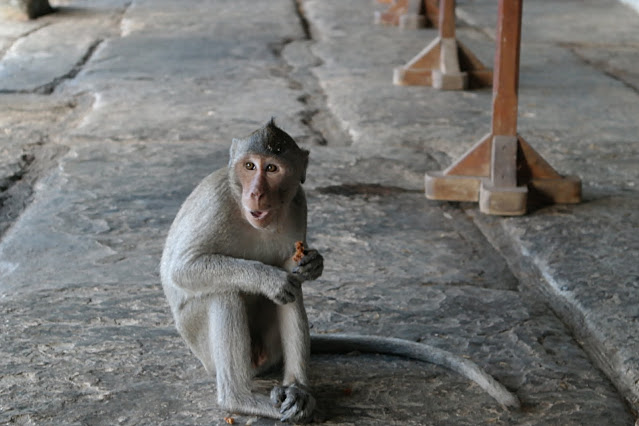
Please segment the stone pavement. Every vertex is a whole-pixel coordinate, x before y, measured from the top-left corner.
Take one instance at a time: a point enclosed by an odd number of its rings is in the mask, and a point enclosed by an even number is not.
[[[525,1],[520,86],[519,132],[560,172],[582,176],[584,203],[544,207],[520,218],[485,217],[475,204],[432,202],[423,197],[423,172],[444,168],[489,129],[491,91],[451,92],[391,85],[392,73],[437,35],[433,29],[405,31],[372,25],[373,11],[384,7],[368,0],[219,0],[70,0],[58,2],[59,13],[27,23],[0,17],[0,424],[152,424],[181,425],[222,424],[227,413],[216,409],[214,384],[177,335],[159,283],[158,264],[164,238],[181,202],[203,176],[226,163],[230,138],[246,135],[272,117],[312,152],[306,187],[309,203],[309,240],[327,259],[323,278],[305,286],[309,316],[315,333],[346,332],[387,335],[428,343],[471,358],[519,396],[522,410],[505,410],[473,383],[440,367],[391,357],[350,354],[313,356],[311,378],[326,424],[500,424],[633,425],[639,408],[639,199],[638,194],[639,116],[639,13],[613,0]],[[458,1],[458,37],[492,67],[496,1]],[[270,421],[234,415],[237,424],[274,424]],[[266,392],[272,379],[258,383]]]

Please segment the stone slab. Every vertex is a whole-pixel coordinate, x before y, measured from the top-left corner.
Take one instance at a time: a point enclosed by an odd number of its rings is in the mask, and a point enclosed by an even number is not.
[[[245,0],[212,3],[134,0],[79,72],[56,87],[55,99],[82,100],[81,108],[53,113],[62,128],[55,131],[55,142],[66,149],[49,172],[39,177],[32,202],[0,240],[0,423],[105,424],[226,424],[214,403],[214,384],[176,334],[159,284],[158,265],[164,237],[181,202],[202,177],[226,163],[230,138],[247,134],[275,113],[279,123],[312,150],[307,189],[310,207],[309,242],[326,255],[326,270],[321,279],[306,286],[306,300],[314,333],[347,332],[390,335],[429,343],[475,360],[523,399],[524,411],[503,409],[467,380],[438,367],[386,357],[349,355],[313,357],[311,368],[319,401],[329,424],[531,424],[628,425],[634,421],[622,395],[582,348],[577,331],[561,322],[517,263],[522,251],[510,256],[481,220],[473,217],[474,206],[430,202],[422,196],[423,172],[447,163],[486,131],[490,90],[452,94],[391,86],[392,68],[410,58],[434,32],[430,30],[405,32],[370,25],[369,2],[305,1],[300,4],[314,40],[308,40],[295,3],[287,0],[257,2]],[[632,170],[632,161],[613,156],[620,145],[632,146],[634,96],[593,70],[579,68],[574,80],[595,84],[599,98],[584,107],[588,115],[618,99],[628,114],[607,115],[612,121],[602,128],[591,122],[571,126],[534,106],[557,103],[576,122],[577,87],[562,80],[547,90],[537,71],[543,64],[566,59],[561,46],[543,49],[534,44],[541,62],[527,61],[528,97],[522,126],[545,144],[541,147],[564,169],[591,168],[590,193],[599,196],[616,187],[619,199],[632,192]],[[547,209],[530,218],[529,235],[513,237],[522,222],[500,221],[509,238],[536,255],[535,261],[549,261],[533,230],[549,228],[561,248],[561,231],[589,245],[596,232],[579,234],[578,217],[592,216],[593,225],[603,226],[606,196],[588,210],[555,211],[562,222],[549,225]],[[491,39],[479,29],[467,26],[458,32],[482,60],[490,56]],[[605,154],[603,162],[572,154],[585,148],[579,144],[557,145],[552,138],[590,138],[586,149]],[[239,424],[273,424],[269,421],[235,416]],[[19,128],[20,114],[12,110],[8,127]],[[612,297],[604,309],[626,307]],[[258,384],[265,391],[274,382],[266,380]],[[582,66],[580,61],[568,56],[570,66]],[[120,4],[103,0],[99,7]],[[560,258],[572,266],[569,254]],[[22,95],[11,99],[23,105]],[[629,318],[618,316],[617,326]]]
[[[623,6],[614,2],[529,2],[525,6],[520,82],[519,133],[562,174],[581,176],[584,186],[584,204],[546,208],[520,219],[487,218],[476,214],[477,205],[463,204],[483,231],[497,246],[509,240],[511,251],[502,250],[522,283],[541,290],[554,308],[581,339],[587,341],[590,354],[637,410],[636,307],[639,301],[633,289],[636,278],[636,209],[639,147],[637,143],[639,104],[632,78],[633,39],[639,21]],[[342,118],[356,146],[383,147],[400,142],[440,162],[440,170],[447,166],[489,129],[491,91],[476,91],[460,94],[437,93],[428,89],[390,86],[392,68],[401,64],[396,50],[418,52],[430,40],[426,32],[420,32],[424,41],[415,40],[412,34],[367,29],[366,16],[357,13],[354,6],[332,2],[307,1],[308,16],[324,37],[312,48],[325,64],[315,70],[326,93],[329,109]],[[457,16],[471,28],[459,25],[460,40],[470,37],[482,60],[489,49],[496,19],[496,2],[460,2]],[[628,72],[618,75],[611,72],[621,60]],[[351,60],[357,51],[371,52],[378,48],[384,55],[360,55]],[[519,263],[529,264],[536,273],[522,272]],[[351,33],[335,31],[347,23]],[[601,291],[606,293],[606,304],[600,301]],[[367,64],[373,69],[362,79]],[[433,202],[434,207],[447,204]]]
[[[459,209],[428,208],[422,194],[401,189],[405,179],[396,178],[396,189],[382,184],[354,188],[346,186],[350,162],[333,157],[331,162],[319,162],[309,176],[310,242],[327,256],[325,276],[305,288],[313,332],[350,332],[389,335],[427,342],[472,358],[524,399],[527,409],[518,413],[503,409],[470,383],[441,368],[389,358],[315,357],[311,368],[325,416],[337,425],[364,419],[378,425],[393,420],[422,425],[427,417],[435,422],[515,422],[554,421],[598,424],[612,416],[624,425],[629,417],[616,391],[547,308],[530,302],[520,294],[504,260],[481,237],[469,218]],[[37,198],[2,241],[3,259],[17,265],[11,272],[3,271],[2,330],[3,421],[83,423],[162,423],[199,424],[228,415],[213,405],[214,386],[176,333],[158,281],[157,264],[165,233],[181,201],[204,173],[226,163],[226,146],[207,143],[177,145],[163,142],[127,144],[76,144],[62,160],[61,167],[38,185]],[[378,158],[375,163],[392,165],[394,161]],[[454,405],[457,398],[464,398],[463,406]],[[415,240],[408,249],[400,243]]]
[[[11,93],[51,93],[61,81],[74,76],[93,53],[95,49],[103,39],[113,35],[114,31],[119,31],[118,27],[113,25],[124,11],[124,1],[113,1],[108,9],[92,8],[62,8],[59,12],[47,17],[45,23],[33,28],[29,31],[16,34],[0,60],[0,92]]]

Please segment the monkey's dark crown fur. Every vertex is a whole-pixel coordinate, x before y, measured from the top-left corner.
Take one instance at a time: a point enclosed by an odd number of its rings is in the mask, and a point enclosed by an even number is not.
[[[301,150],[292,137],[275,125],[274,119],[271,119],[266,125],[250,134],[246,140],[247,144],[246,151],[265,152],[272,155],[283,155],[287,153],[287,151],[299,151]]]

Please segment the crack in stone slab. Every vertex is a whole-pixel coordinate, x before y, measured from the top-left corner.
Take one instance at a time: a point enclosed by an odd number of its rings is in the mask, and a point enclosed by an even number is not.
[[[84,25],[89,24],[84,31],[88,36],[85,41],[74,40],[68,39],[64,24],[54,25],[57,21],[49,21],[20,35],[3,53],[1,61],[10,61],[4,72],[9,81],[2,82],[9,87],[0,88],[0,94],[36,94],[51,95],[63,81],[74,79],[90,60],[103,41],[113,37],[115,33],[113,29],[120,27],[125,15],[133,2],[129,0],[104,19],[95,13],[87,15],[89,20],[80,22]],[[22,58],[24,54],[16,44],[23,40],[28,45],[26,49],[27,61],[31,56],[37,57],[42,54],[51,57],[63,57],[71,52],[77,58],[69,57],[69,62],[61,66],[55,63],[37,61],[34,65],[25,61],[26,67],[18,61],[16,66],[16,58]],[[62,48],[43,51],[42,47],[38,47],[37,42],[42,43],[42,38],[51,37],[57,38],[61,35],[66,43]],[[13,81],[13,77],[34,71],[33,81],[17,79],[17,81]],[[52,30],[46,34],[38,34],[37,41],[28,42],[27,38],[47,28]],[[55,9],[59,14],[63,10],[74,12],[74,8]],[[17,85],[12,87],[12,81]],[[19,52],[12,52],[13,48]],[[34,42],[37,50],[34,51]],[[48,73],[42,71],[48,69]],[[70,68],[66,71],[65,66]],[[94,32],[93,27],[97,27]],[[73,59],[77,60],[74,64]]]
[[[31,203],[34,193],[34,187],[37,180],[56,163],[58,158],[67,152],[69,148],[59,145],[47,145],[48,136],[43,136],[40,140],[25,147],[24,152],[20,159],[20,168],[10,176],[0,178],[0,242],[4,233],[18,218]]]
[[[299,19],[302,28],[305,35],[305,40],[313,40],[312,32],[311,30],[311,26],[304,12],[302,0],[293,0],[295,5],[295,10]]]
[[[604,61],[598,61],[587,58],[587,57],[579,52],[578,49],[582,48],[586,49],[591,48],[598,48],[607,47],[604,45],[596,45],[569,43],[560,43],[560,46],[566,48],[584,63],[598,70],[607,76],[621,83],[626,87],[639,95],[639,88],[627,80],[608,64]],[[628,45],[622,45],[622,47],[628,47],[637,48],[633,45],[627,46]]]
[[[61,83],[66,80],[73,79],[78,74],[93,55],[99,46],[104,40],[102,39],[98,39],[91,43],[84,54],[68,72],[60,76],[45,84],[39,86],[33,89],[20,89],[16,90],[10,89],[0,89],[0,94],[37,94],[48,95],[52,94]]]
[[[58,86],[65,80],[73,79],[83,68],[93,55],[99,46],[104,40],[99,38],[90,45],[85,53],[69,72],[61,76],[56,78],[51,82],[33,89],[33,92],[41,94],[52,94]]]
[[[21,180],[25,174],[27,169],[32,164],[34,160],[34,156],[28,153],[24,153],[20,158],[19,164],[20,168],[16,172],[9,176],[4,177],[0,177],[0,193],[8,190],[14,185]],[[0,209],[3,205],[3,198],[0,194]]]
[[[415,190],[392,186],[386,186],[378,184],[362,183],[355,183],[353,184],[342,184],[316,188],[317,191],[322,194],[339,195],[350,197],[360,195],[387,196],[404,193],[422,193],[422,190]]]
[[[0,62],[6,54],[12,47],[16,42],[33,34],[51,25],[51,22],[44,22],[43,24],[28,30],[21,34],[12,41],[9,46],[4,49],[0,51]]]

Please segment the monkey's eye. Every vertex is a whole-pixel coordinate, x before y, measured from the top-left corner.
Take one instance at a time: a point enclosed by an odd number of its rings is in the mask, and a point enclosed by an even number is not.
[[[256,167],[254,163],[250,162],[246,162],[245,164],[245,168],[248,170],[254,170]]]
[[[266,171],[269,172],[275,172],[279,169],[278,168],[276,165],[270,164],[268,166],[267,164]]]

